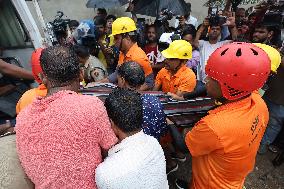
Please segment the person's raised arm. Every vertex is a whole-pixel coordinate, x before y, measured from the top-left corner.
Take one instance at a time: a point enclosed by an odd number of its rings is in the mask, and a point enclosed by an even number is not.
[[[202,24],[198,30],[196,34],[196,37],[195,37],[193,45],[196,47],[200,46],[199,45],[199,41],[201,37],[201,36],[204,31],[209,25],[209,19],[207,18],[205,18]]]
[[[34,80],[34,78],[31,72],[28,71],[24,69],[14,65],[7,63],[1,59],[0,60],[0,73],[3,73],[1,74],[12,76],[16,78],[31,80]]]
[[[232,39],[232,40],[236,40],[238,35],[238,32],[235,21],[235,13],[233,12],[231,13],[229,13],[229,15],[227,19],[227,21],[224,25],[228,26],[228,28],[229,28]]]

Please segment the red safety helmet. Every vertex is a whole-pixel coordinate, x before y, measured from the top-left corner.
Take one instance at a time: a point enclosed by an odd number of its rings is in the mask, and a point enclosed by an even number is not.
[[[35,79],[38,83],[42,83],[42,82],[38,75],[40,74],[38,73],[42,73],[42,71],[40,63],[40,58],[43,48],[39,48],[37,49],[32,53],[31,60],[32,72]]]
[[[244,43],[236,42],[221,47],[214,51],[209,58],[206,67],[206,74],[210,77],[218,81],[221,87],[222,93],[225,98],[229,100],[235,100],[250,94],[252,92],[262,87],[266,81],[269,75],[270,71],[270,60],[267,54],[261,49],[252,44],[248,43]]]

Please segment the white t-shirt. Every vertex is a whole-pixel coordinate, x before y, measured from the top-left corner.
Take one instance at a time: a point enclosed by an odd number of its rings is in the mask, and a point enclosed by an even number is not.
[[[190,15],[189,17],[185,22],[185,24],[192,24],[197,30],[198,24],[198,22],[196,18]],[[175,28],[177,28],[179,24],[179,20],[177,19],[176,18],[175,24]]]
[[[197,80],[199,80],[203,82],[205,82],[206,75],[205,72],[205,67],[210,56],[215,50],[225,44],[232,42],[231,40],[227,40],[218,42],[215,44],[210,44],[209,41],[199,40],[199,44],[200,58],[200,64],[198,64],[197,69]]]
[[[97,168],[95,172],[95,178],[96,184],[98,189],[144,189],[169,189],[166,172],[166,163],[164,155],[162,148],[158,142],[154,137],[146,135],[141,130],[141,132],[126,138],[118,144],[111,148],[108,153],[108,157]]]

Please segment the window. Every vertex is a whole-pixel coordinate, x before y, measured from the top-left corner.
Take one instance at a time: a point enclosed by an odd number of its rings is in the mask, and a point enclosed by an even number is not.
[[[0,0],[0,47],[7,49],[32,47],[31,42],[31,41],[26,29],[23,24],[12,3],[10,0]]]

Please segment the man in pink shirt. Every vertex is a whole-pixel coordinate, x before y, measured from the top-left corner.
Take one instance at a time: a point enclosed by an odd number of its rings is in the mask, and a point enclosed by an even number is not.
[[[85,96],[77,94],[79,87],[80,76],[79,61],[74,51],[66,47],[59,46],[48,48],[43,50],[40,60],[43,73],[43,82],[48,90],[46,97],[39,97],[30,105],[22,111],[17,117],[16,136],[17,149],[21,163],[26,173],[38,189],[47,188],[51,189],[64,188],[96,188],[94,177],[96,167],[102,162],[102,151],[106,151],[110,148],[117,142],[117,138],[111,128],[107,114],[103,104],[98,98],[90,96]]]

